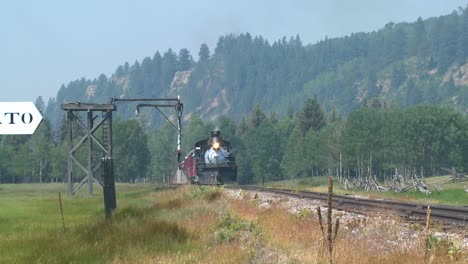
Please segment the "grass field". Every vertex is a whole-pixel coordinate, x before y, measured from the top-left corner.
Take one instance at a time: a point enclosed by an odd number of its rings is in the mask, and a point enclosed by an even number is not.
[[[110,220],[105,221],[102,193],[98,190],[93,198],[80,193],[73,198],[69,198],[63,193],[62,199],[65,223],[65,231],[61,220],[58,197],[58,193],[66,190],[65,184],[18,184],[16,185],[0,185],[0,263],[191,263],[194,258],[213,263],[218,263],[214,258],[224,259],[216,253],[216,247],[212,248],[211,228],[215,228],[216,216],[227,207],[225,199],[220,199],[221,193],[218,189],[185,187],[177,190],[156,191],[153,185],[117,185],[117,209]],[[223,250],[222,254],[232,254],[227,263],[245,262],[249,252],[244,254],[238,250]]]
[[[90,198],[80,194],[73,198],[63,195],[63,207],[66,230],[63,230],[58,200],[58,192],[65,192],[65,184],[19,184],[15,185],[0,185],[0,263],[327,263],[327,258],[322,244],[323,240],[317,220],[311,214],[291,215],[273,204],[269,210],[259,210],[255,197],[246,196],[238,201],[227,197],[222,189],[209,187],[186,186],[175,190],[156,190],[152,185],[117,185],[117,209],[110,220],[105,221],[102,192]],[[418,240],[415,247],[400,251],[376,247],[392,238],[393,228],[380,226],[376,229],[385,233],[375,235],[367,233],[357,239],[351,230],[340,230],[335,246],[335,263],[423,263],[422,243]],[[467,260],[463,251],[449,254],[443,243],[432,253],[435,263],[462,263]]]

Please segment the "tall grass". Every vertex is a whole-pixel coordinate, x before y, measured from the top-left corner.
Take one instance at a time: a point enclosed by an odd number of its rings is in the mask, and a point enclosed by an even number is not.
[[[306,218],[300,209],[298,215],[290,215],[281,205],[271,201],[272,207],[268,209],[257,210],[256,200],[247,196],[245,200],[233,202],[231,208],[234,215],[255,222],[262,230],[263,237],[257,247],[253,263],[327,263],[329,259],[327,253],[323,246],[327,236],[321,230],[317,215],[312,214]],[[405,236],[402,222],[397,217],[391,221],[375,220],[370,223],[365,221],[346,226],[339,229],[334,240],[333,257],[334,263],[424,263],[425,242],[424,235],[420,237]],[[468,263],[468,254],[460,250],[453,254],[453,249],[450,249],[451,242],[436,242],[432,244],[440,245],[429,253],[432,263]]]
[[[256,199],[231,200],[224,195],[222,190],[215,188],[186,187],[175,190],[156,191],[151,186],[117,185],[117,209],[110,220],[105,221],[102,193],[88,199],[85,195],[72,198],[63,197],[64,217],[67,229],[63,231],[57,197],[59,191],[64,191],[66,185],[57,184],[53,185],[0,185],[0,263],[279,263],[324,263],[329,259],[321,246],[323,236],[313,212],[302,213],[300,217],[291,215],[278,205],[273,203],[271,209],[258,209]],[[424,259],[424,241],[404,251],[390,250],[380,247],[394,234],[390,227],[380,226],[385,231],[376,235],[367,233],[357,238],[350,235],[350,230],[340,229],[334,243],[333,257],[336,263],[421,263]],[[445,250],[449,244],[434,240],[433,247],[438,253],[433,255],[433,263],[449,263]],[[467,255],[458,252],[452,263],[464,263]]]
[[[179,202],[180,197],[189,196],[185,190],[173,193],[161,192],[156,194],[147,187],[141,186],[135,190],[132,186],[118,185],[118,209],[109,222],[104,219],[103,203],[102,193],[90,198],[81,197],[63,198],[64,218],[67,228],[64,233],[62,226],[58,197],[58,190],[63,191],[65,185],[57,184],[55,185],[2,185],[0,193],[0,263],[73,263],[108,262],[118,259],[137,259],[148,255],[195,251],[199,247],[196,234],[192,234],[182,223],[184,213],[177,213],[178,217],[170,218],[164,218],[160,211],[175,210],[181,207],[180,203],[191,204],[189,199]],[[193,211],[190,215],[197,213]]]

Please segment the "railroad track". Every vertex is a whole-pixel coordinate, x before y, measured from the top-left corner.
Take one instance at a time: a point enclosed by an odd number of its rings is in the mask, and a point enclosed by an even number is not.
[[[344,195],[339,195],[333,194],[333,208],[353,212],[365,213],[371,213],[375,211],[392,211],[404,218],[412,221],[425,220],[428,206],[431,206],[431,219],[441,223],[455,225],[462,227],[468,227],[468,206],[454,206],[434,204],[413,203],[390,200],[370,199],[360,198]],[[273,188],[265,188],[254,186],[240,186],[236,188],[255,191],[270,192],[290,196],[309,199],[325,201],[327,200],[327,194],[323,193],[306,191],[297,191],[285,189]]]

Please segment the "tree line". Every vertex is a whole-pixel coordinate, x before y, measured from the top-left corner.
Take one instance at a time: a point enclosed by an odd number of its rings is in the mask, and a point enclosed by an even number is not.
[[[222,112],[238,121],[253,110],[257,104],[264,106],[264,111],[277,113],[283,117],[290,111],[298,111],[305,99],[316,95],[325,111],[330,112],[333,108],[342,115],[347,115],[375,97],[387,104],[394,104],[403,108],[423,103],[432,104],[452,104],[458,109],[466,112],[468,108],[468,88],[465,71],[461,69],[466,63],[468,51],[468,8],[464,7],[447,15],[424,20],[420,18],[410,23],[388,23],[379,30],[368,33],[357,33],[338,38],[327,37],[313,44],[303,44],[299,35],[272,40],[246,33],[221,36],[212,51],[205,43],[201,45],[197,55],[192,56],[188,49],[160,51],[141,60],[120,65],[111,76],[101,75],[91,80],[82,78],[61,86],[56,98],[51,98],[47,104],[47,114],[54,130],[59,126],[62,113],[60,106],[63,102],[81,101],[103,103],[114,97],[134,98],[143,97],[149,98],[174,97],[180,94],[185,104],[193,113],[209,119]],[[185,71],[189,77],[181,87],[170,89],[175,73]],[[207,109],[214,98],[224,98],[232,107],[224,108],[220,105]],[[119,110],[124,119],[131,117],[134,110],[123,105]],[[150,118],[153,129],[163,124],[156,114]]]
[[[66,154],[64,116],[60,106],[63,102],[108,102],[111,97],[133,98],[137,97],[158,98],[181,96],[193,117],[184,130],[184,150],[189,150],[193,143],[208,136],[211,129],[218,126],[226,138],[233,142],[240,166],[239,179],[242,183],[327,174],[351,175],[375,175],[380,178],[388,177],[395,168],[414,174],[435,175],[441,173],[441,167],[454,167],[458,170],[467,170],[466,117],[460,112],[466,112],[468,105],[468,87],[464,68],[468,52],[468,8],[462,8],[448,15],[407,23],[389,23],[379,30],[371,33],[357,33],[342,38],[324,39],[314,44],[303,44],[299,36],[277,40],[272,43],[260,36],[252,36],[248,33],[222,36],[212,52],[206,44],[201,44],[197,62],[186,48],[175,52],[170,49],[132,64],[126,63],[118,67],[112,76],[101,75],[92,80],[81,78],[61,87],[55,98],[50,98],[46,105],[39,97],[36,104],[46,116],[34,136],[0,136],[0,182],[15,182],[62,181],[66,168]],[[114,122],[115,152],[118,181],[135,181],[144,177],[163,181],[172,173],[175,162],[175,134],[158,113],[137,119],[133,119],[134,107],[119,105],[119,118]],[[189,77],[184,87],[173,90],[169,89],[176,72],[188,72]],[[205,122],[221,114],[225,115],[212,122]],[[453,105],[455,109],[445,106],[430,106],[437,104]]]
[[[231,142],[238,165],[238,182],[242,184],[324,175],[347,177],[371,176],[383,180],[392,176],[396,170],[424,177],[443,174],[443,168],[454,168],[458,171],[466,171],[468,162],[468,120],[466,116],[449,106],[420,105],[404,109],[385,106],[376,99],[351,113],[347,118],[342,118],[335,110],[325,114],[315,96],[306,100],[298,112],[289,112],[287,116],[281,118],[274,113],[267,114],[257,105],[253,111],[237,122],[230,118],[223,116],[211,122],[205,122],[196,115],[183,127],[183,150],[188,153],[195,142],[208,137],[213,128],[220,129],[223,137]],[[173,127],[168,124],[156,129],[144,129],[141,121],[136,118],[124,120],[117,117],[114,121],[114,155],[116,180],[125,182],[148,181],[165,182],[173,175],[177,166],[176,155],[176,134]],[[45,118],[34,135],[0,136],[0,183],[40,182],[66,182],[66,151],[65,128],[60,129],[59,135],[53,136],[48,119]],[[84,149],[76,153],[77,159],[84,158]],[[84,133],[76,127],[74,133],[78,135]],[[77,178],[85,176],[76,171]],[[36,102],[41,110],[41,99]],[[92,157],[96,161],[101,157]]]

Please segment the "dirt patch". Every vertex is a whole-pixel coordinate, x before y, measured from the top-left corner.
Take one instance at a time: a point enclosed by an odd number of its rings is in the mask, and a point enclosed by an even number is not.
[[[456,86],[468,86],[468,63],[467,63],[458,68],[456,67],[451,67],[444,76],[443,82],[445,83],[449,81],[452,77],[455,85]]]
[[[174,77],[171,83],[170,88],[171,91],[178,91],[186,87],[190,79],[190,78],[192,71],[190,70],[186,70],[188,71],[179,71],[174,74]]]

